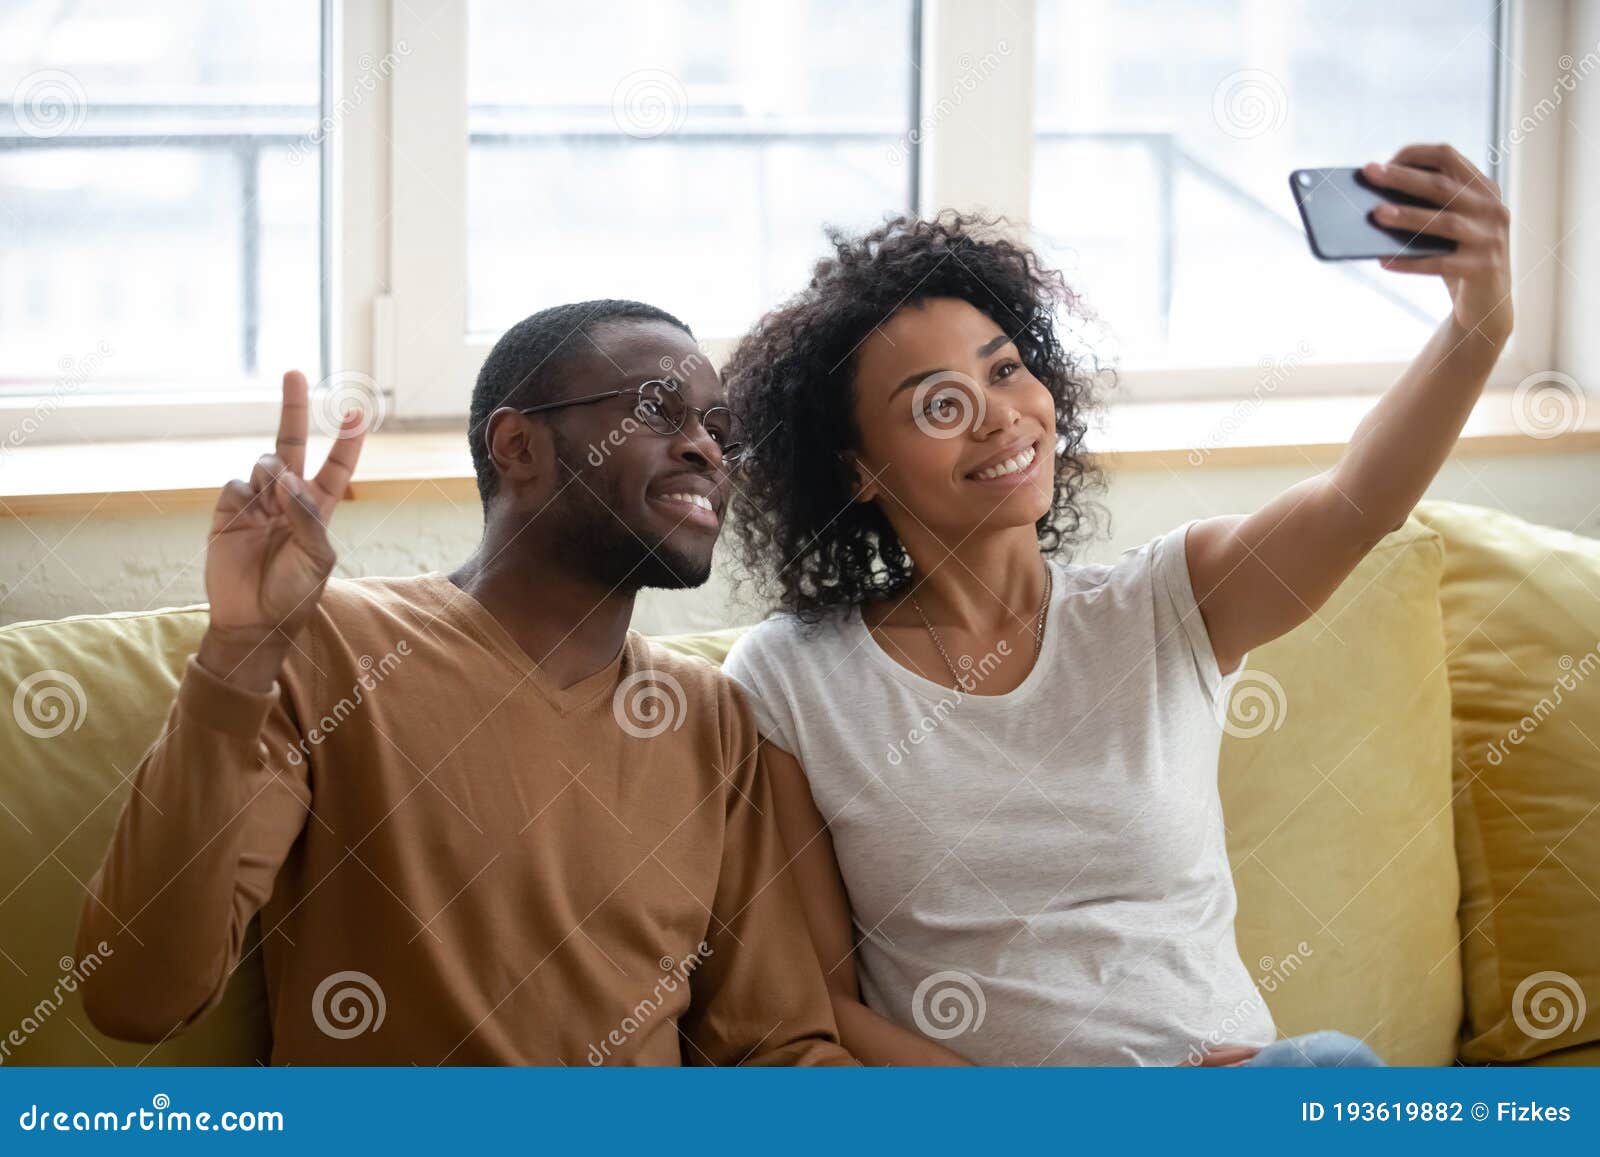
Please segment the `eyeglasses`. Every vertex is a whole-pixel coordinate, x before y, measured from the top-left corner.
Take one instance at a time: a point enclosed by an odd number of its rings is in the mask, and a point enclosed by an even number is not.
[[[732,411],[726,406],[720,405],[704,408],[692,406],[685,399],[677,383],[669,379],[653,379],[637,386],[536,405],[518,410],[521,414],[533,414],[630,395],[639,396],[633,411],[649,429],[663,436],[681,432],[691,415],[698,418],[702,426],[718,446],[724,465],[735,465],[747,451],[739,438],[737,425]]]

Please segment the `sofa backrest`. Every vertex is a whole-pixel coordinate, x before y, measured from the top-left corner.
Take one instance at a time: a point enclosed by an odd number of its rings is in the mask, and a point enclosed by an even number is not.
[[[88,1022],[76,991],[80,978],[98,965],[92,954],[74,959],[75,932],[88,881],[101,862],[143,753],[161,732],[186,658],[194,651],[208,620],[204,606],[131,614],[86,616],[0,628],[0,691],[12,711],[0,721],[0,828],[9,828],[0,844],[0,979],[0,1058],[17,1064],[248,1064],[268,1058],[270,1047],[264,980],[254,934],[220,1006],[185,1033],[155,1046],[117,1042],[100,1034]]]
[[[1381,543],[1310,623],[1254,653],[1234,694],[1223,743],[1222,788],[1240,906],[1237,929],[1241,953],[1284,1033],[1335,1027],[1364,1037],[1391,1062],[1435,1065],[1452,1060],[1461,1017],[1455,860],[1452,842],[1449,697],[1438,598],[1442,551],[1439,535],[1414,519]],[[259,951],[247,951],[221,1006],[183,1035],[152,1048],[109,1041],[89,1025],[68,980],[91,963],[70,957],[85,885],[99,864],[141,755],[162,729],[185,657],[194,649],[206,622],[204,607],[139,614],[94,616],[0,628],[0,690],[15,706],[0,727],[0,870],[0,988],[0,1043],[1,1061],[40,1064],[238,1064],[267,1058],[268,1026]],[[659,641],[720,662],[736,630]]]

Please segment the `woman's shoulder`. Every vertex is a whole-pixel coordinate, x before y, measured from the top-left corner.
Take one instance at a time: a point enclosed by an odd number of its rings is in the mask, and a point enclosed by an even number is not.
[[[724,666],[735,671],[752,668],[759,669],[775,666],[792,666],[803,659],[811,660],[849,645],[846,641],[850,631],[851,612],[834,611],[814,621],[807,621],[792,613],[784,612],[775,613],[743,632],[728,653]]]
[[[1189,524],[1185,523],[1179,527],[1158,531],[1119,552],[1105,561],[1079,561],[1060,555],[1051,558],[1062,591],[1091,591],[1097,588],[1147,584],[1154,575],[1170,567],[1174,556],[1182,560],[1184,554],[1184,536]]]

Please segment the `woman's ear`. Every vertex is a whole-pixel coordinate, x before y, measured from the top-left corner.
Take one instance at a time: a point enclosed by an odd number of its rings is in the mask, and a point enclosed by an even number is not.
[[[875,477],[863,465],[855,453],[846,451],[838,454],[850,477],[850,489],[853,502],[864,503],[873,501],[879,493],[879,485]]]

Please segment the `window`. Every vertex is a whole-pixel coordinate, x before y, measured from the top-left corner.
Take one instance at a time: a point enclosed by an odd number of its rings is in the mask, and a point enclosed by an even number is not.
[[[31,440],[270,430],[278,372],[295,366],[366,403],[375,381],[386,421],[461,420],[481,360],[504,327],[548,304],[602,295],[637,297],[678,313],[718,354],[765,310],[802,287],[831,224],[858,231],[894,213],[952,208],[1000,213],[1022,224],[1103,322],[1076,335],[1121,369],[1126,398],[1249,394],[1268,360],[1297,366],[1285,390],[1370,391],[1389,385],[1447,308],[1443,286],[1358,263],[1322,264],[1309,254],[1287,185],[1289,170],[1386,156],[1404,141],[1448,139],[1495,172],[1516,214],[1512,267],[1520,326],[1491,384],[1509,384],[1552,363],[1552,326],[1525,322],[1556,316],[1560,128],[1511,129],[1561,98],[1565,25],[1546,6],[1514,0],[1340,0],[733,0],[284,0],[167,0],[159,16],[107,0],[0,0],[0,440],[11,446],[22,414]],[[40,397],[72,392],[70,413],[38,420]]]
[[[912,206],[912,167],[905,143],[913,114],[912,0],[624,0],[586,6],[541,0],[472,0],[468,13],[467,330],[492,336],[540,307],[593,297],[630,297],[661,305],[707,336],[737,335],[765,308],[798,289],[823,246],[823,223],[863,228]]]
[[[1250,365],[1272,358],[1344,363],[1408,361],[1448,312],[1448,296],[1438,280],[1399,276],[1368,262],[1320,263],[1309,252],[1286,177],[1293,168],[1354,165],[1385,159],[1406,142],[1448,140],[1490,175],[1499,53],[1498,5],[1491,0],[1348,0],[1333,6],[1311,0],[1038,0],[1032,222],[1044,249],[1100,317],[1095,348],[1131,368]]]
[[[157,18],[148,8],[98,0],[63,5],[45,0],[0,0],[0,332],[0,393],[45,393],[67,379],[72,388],[130,391],[248,383],[293,364],[313,372],[320,362],[323,317],[320,274],[321,170],[319,149],[321,12],[316,0],[262,6],[242,0],[169,0]]]
[[[592,5],[500,0],[406,0],[393,8],[391,36],[409,50],[394,76],[392,307],[380,313],[376,358],[392,360],[397,414],[459,417],[483,358],[502,329],[543,306],[597,296],[633,296],[677,313],[704,339],[732,339],[773,303],[802,287],[808,265],[824,252],[824,222],[857,229],[911,208],[918,149],[912,131],[917,75],[913,0],[622,0]]]

